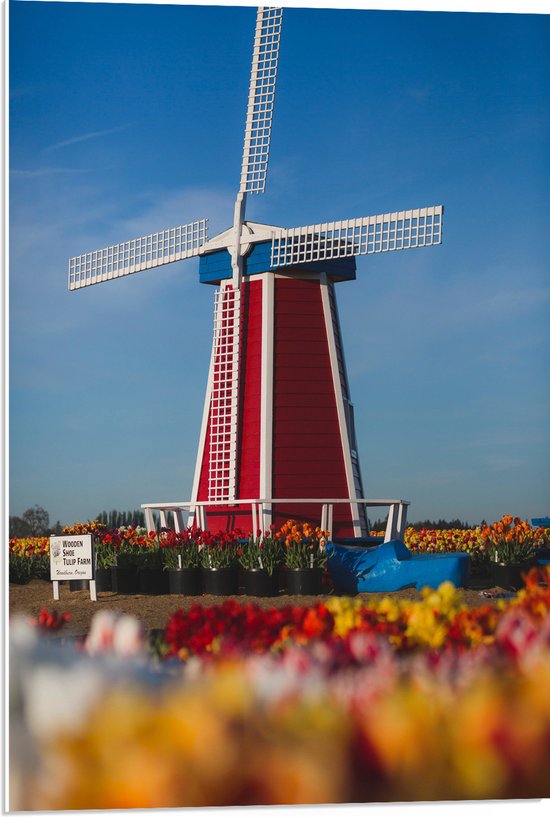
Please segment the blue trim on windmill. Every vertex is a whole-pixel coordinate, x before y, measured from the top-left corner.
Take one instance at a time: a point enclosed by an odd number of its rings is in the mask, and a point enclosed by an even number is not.
[[[271,267],[271,241],[266,241],[253,244],[251,250],[243,259],[243,275],[252,275],[267,272],[287,273],[296,270],[299,274],[307,271],[319,273],[324,271],[333,281],[356,280],[356,262],[354,256],[342,257],[335,259],[302,263],[298,266],[280,267]],[[209,253],[205,253],[200,256],[199,269],[199,282],[217,285],[224,279],[230,279],[232,275],[231,256],[226,248]]]

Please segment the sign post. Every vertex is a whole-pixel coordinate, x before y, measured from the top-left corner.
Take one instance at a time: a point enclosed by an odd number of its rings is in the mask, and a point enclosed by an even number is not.
[[[81,535],[50,536],[50,577],[53,583],[53,596],[55,600],[59,600],[59,582],[70,580],[89,580],[90,595],[91,601],[97,601],[95,575],[94,545],[92,534],[83,534]]]

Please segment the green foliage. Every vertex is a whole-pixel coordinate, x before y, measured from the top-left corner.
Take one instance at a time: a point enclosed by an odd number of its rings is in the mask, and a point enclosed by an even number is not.
[[[161,553],[157,543],[150,542],[148,546],[142,547],[123,541],[116,552],[116,564],[121,567],[125,567],[134,566],[142,568],[153,568],[162,567]]]
[[[35,505],[31,508],[29,508],[20,516],[9,516],[9,538],[21,538],[46,536],[53,532],[49,526],[49,513],[39,505]]]
[[[18,555],[10,553],[9,556],[9,581],[18,584],[26,584],[34,577],[33,572],[32,560],[29,558],[22,558]]]
[[[34,579],[42,579],[49,580],[50,576],[50,565],[49,558],[42,556],[29,554],[24,556],[10,552],[8,565],[9,571],[9,582],[20,584],[25,584]]]
[[[116,529],[120,527],[145,527],[145,516],[144,511],[139,509],[131,511],[120,511],[115,509],[108,512],[103,509],[95,518],[109,529]]]
[[[256,537],[250,535],[247,542],[240,545],[237,553],[241,566],[247,570],[265,569],[269,575],[272,575],[277,566],[282,562],[283,554],[282,542],[274,539],[273,535],[263,535]]]
[[[169,530],[164,530],[159,536],[159,541],[164,569],[193,568],[201,566],[201,560],[198,540],[190,530],[179,533]]]
[[[114,547],[111,542],[104,541],[99,537],[94,537],[94,545],[97,568],[109,568],[117,563],[116,555]]]
[[[284,546],[284,560],[286,567],[293,569],[301,568],[324,567],[327,561],[326,545],[324,540],[306,539],[297,542],[293,540]]]
[[[220,569],[237,565],[237,544],[234,542],[226,542],[214,540],[203,546],[200,552],[201,566],[207,569]]]
[[[24,512],[22,516],[23,521],[28,525],[30,531],[29,535],[33,537],[44,536],[48,534],[49,528],[49,515],[47,511],[39,505],[35,505]]]
[[[30,529],[28,523],[20,517],[14,516],[9,516],[9,538],[26,538],[31,536]]]
[[[496,543],[491,543],[488,553],[491,561],[507,565],[527,563],[533,559],[537,550],[537,546],[530,542],[523,542],[516,539],[508,541],[503,541]]]
[[[471,529],[471,525],[467,522],[463,522],[459,519],[455,519],[448,521],[444,519],[440,519],[436,522],[429,519],[407,524],[407,527],[411,527],[416,530],[420,530],[424,529],[431,530],[450,530],[454,529],[463,530],[467,530]],[[387,515],[383,520],[378,519],[370,525],[372,531],[381,531],[385,530],[387,521]]]

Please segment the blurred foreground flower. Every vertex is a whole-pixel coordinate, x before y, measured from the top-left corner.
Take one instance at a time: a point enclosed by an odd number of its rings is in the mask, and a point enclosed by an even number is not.
[[[93,625],[85,652],[58,644],[27,624],[15,626],[10,686],[11,766],[18,800],[10,806],[24,810],[196,807],[205,806],[530,798],[550,797],[550,570],[530,572],[524,589],[512,602],[468,610],[453,587],[443,585],[417,602],[392,599],[334,599],[328,604],[268,611],[234,602],[207,609],[198,605],[171,618],[171,659],[148,667],[137,649],[140,637],[135,629],[125,646],[137,646],[133,659],[114,650],[116,629],[122,620],[102,617]]]
[[[247,659],[207,665],[206,671],[198,680],[170,684],[160,695],[141,688],[107,692],[82,728],[59,734],[43,744],[43,752],[54,761],[37,783],[41,809],[155,808],[208,806],[545,797],[550,794],[548,747],[550,739],[550,705],[544,691],[550,683],[550,652],[547,647],[533,671],[510,666],[504,672],[486,663],[461,684],[443,683],[440,675],[410,665],[393,674],[377,673],[377,663],[346,672],[351,695],[342,694],[341,677],[321,673],[318,661],[286,667],[276,684],[285,680],[283,693],[265,697],[267,675],[275,656],[253,656],[254,670],[249,672]],[[265,660],[264,683],[256,684]]]
[[[83,644],[83,649],[90,655],[96,655],[104,653],[113,653],[120,656],[139,656],[145,654],[146,642],[146,632],[142,623],[132,616],[119,614],[112,611],[104,610],[95,614],[90,625],[90,630]]]
[[[59,631],[64,625],[70,621],[71,617],[70,613],[68,612],[59,613],[55,610],[48,612],[47,608],[43,608],[36,619],[32,618],[28,622],[45,631]]]

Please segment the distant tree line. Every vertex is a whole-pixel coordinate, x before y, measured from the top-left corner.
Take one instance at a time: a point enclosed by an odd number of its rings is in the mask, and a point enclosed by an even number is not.
[[[427,519],[425,520],[412,523],[407,522],[407,527],[411,527],[417,530],[425,529],[434,530],[438,530],[459,529],[463,530],[470,529],[472,526],[467,522],[463,522],[459,519],[454,519],[449,521],[442,519],[436,521]],[[371,524],[371,530],[380,530],[385,528],[387,520],[387,515],[386,518],[382,520],[377,520]]]
[[[50,525],[49,513],[38,504],[26,510],[21,516],[9,516],[9,538],[23,538],[56,535],[62,535],[63,527],[60,521],[56,521],[54,525]],[[104,524],[109,528],[117,528],[123,526],[145,526],[145,516],[143,510],[123,511],[113,510],[109,512],[103,511],[94,518]],[[88,522],[93,521],[88,518]]]
[[[459,519],[453,519],[449,521],[442,519],[437,520],[426,520],[409,524],[416,530],[427,529],[437,530],[456,529],[466,530],[471,528],[471,525],[467,522],[463,522]]]
[[[109,512],[104,510],[95,517],[96,520],[104,524],[109,528],[130,527],[145,526],[145,515],[143,510],[123,511],[113,510]]]
[[[24,538],[54,535],[58,535],[62,533],[62,526],[59,520],[54,525],[50,527],[49,515],[47,511],[39,505],[36,505],[28,509],[20,516],[9,516],[9,537]]]

